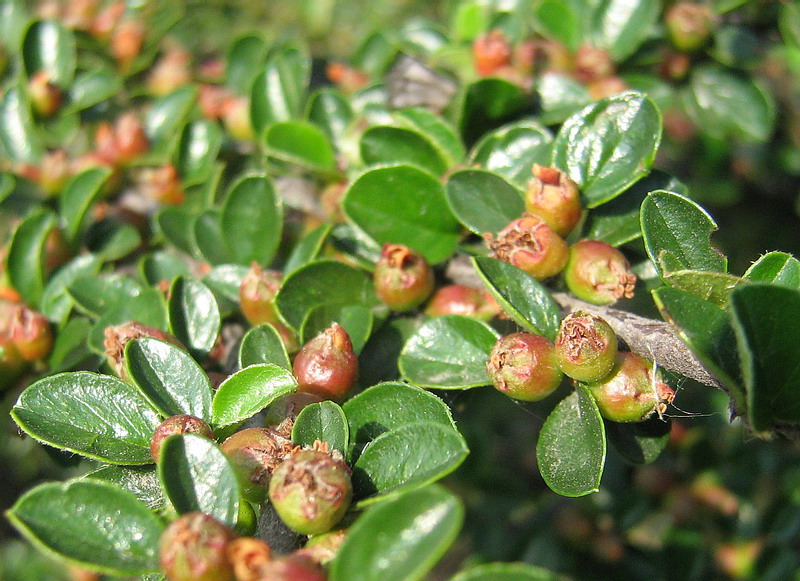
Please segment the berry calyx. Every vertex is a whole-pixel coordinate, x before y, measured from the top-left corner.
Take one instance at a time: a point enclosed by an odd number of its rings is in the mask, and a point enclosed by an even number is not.
[[[250,269],[242,280],[239,291],[241,311],[249,323],[254,326],[266,323],[276,324],[281,322],[275,305],[275,297],[282,284],[282,275],[279,271],[264,270],[257,263],[253,263]]]
[[[558,234],[563,237],[570,233],[580,220],[582,209],[578,187],[576,183],[564,172],[555,167],[545,167],[534,164],[532,170],[534,176],[528,183],[526,188],[525,205],[526,211],[541,218]]]
[[[285,524],[297,532],[308,535],[322,534],[332,529],[343,517],[350,505],[352,497],[352,487],[349,468],[337,451],[327,452],[327,445],[322,445],[314,449],[298,450],[287,458],[275,469],[269,484],[269,498],[278,514]]]
[[[169,581],[230,581],[234,580],[233,569],[227,557],[227,547],[235,536],[233,531],[210,516],[199,512],[190,512],[179,517],[168,526],[162,534],[160,541],[160,562]]]
[[[556,362],[554,344],[542,336],[522,332],[511,334],[498,340],[491,350],[487,364],[487,372],[495,388],[512,398],[524,401],[538,401],[553,393],[561,383],[563,375]]]
[[[321,397],[312,393],[294,392],[280,397],[268,406],[265,413],[264,422],[265,427],[273,429],[286,438],[290,440],[292,428],[297,417],[302,410],[309,404],[324,401]]]
[[[209,425],[202,420],[194,416],[182,414],[169,417],[162,422],[156,429],[152,438],[150,448],[152,458],[154,462],[158,463],[160,456],[161,449],[165,440],[169,437],[173,435],[189,433],[203,436],[213,440],[214,435]]]
[[[269,481],[274,470],[295,447],[293,443],[274,430],[267,428],[247,428],[232,435],[221,444],[221,448],[231,462],[239,480],[243,497],[252,502],[261,502],[266,498]]]
[[[500,232],[496,239],[490,234],[485,235],[489,248],[492,252],[492,256],[509,263],[523,270],[536,279],[544,279],[557,274],[562,270],[567,262],[569,250],[565,242],[543,219],[531,214],[525,213],[522,217],[513,221]]]
[[[295,357],[293,364],[293,372],[298,382],[298,391],[317,395],[324,399],[339,401],[354,387],[358,373],[358,359],[353,350],[351,341],[346,331],[335,321],[331,326],[304,345]]]
[[[567,316],[562,322],[555,341],[555,351],[558,364],[562,371],[571,378],[583,382],[597,382],[607,377],[615,364],[618,344],[617,336],[609,324],[602,318],[583,311],[576,311]]]
[[[433,290],[434,284],[434,277],[432,269],[423,256],[414,250],[404,245],[387,243],[383,247],[380,259],[376,265],[373,277],[375,289],[380,299],[393,310],[400,312],[408,311],[416,307],[428,298]]]
[[[268,543],[255,537],[241,537],[231,541],[227,547],[227,557],[231,564],[237,581],[257,581],[261,579],[266,579],[265,569],[272,560],[272,551]]]
[[[572,245],[569,250],[569,258],[563,273],[564,279],[571,293],[581,300],[597,305],[611,305],[621,298],[632,298],[637,278],[632,272],[628,261],[620,251],[608,244],[600,241],[584,239]]]
[[[106,327],[104,334],[104,345],[105,353],[108,364],[122,380],[127,379],[127,373],[125,369],[124,352],[125,347],[130,340],[146,337],[150,337],[164,341],[183,349],[186,349],[177,338],[159,329],[134,321],[129,321],[119,325]]]

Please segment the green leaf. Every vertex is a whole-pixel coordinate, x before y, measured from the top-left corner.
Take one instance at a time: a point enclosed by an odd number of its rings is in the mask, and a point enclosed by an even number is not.
[[[144,290],[141,284],[127,276],[118,273],[104,276],[85,276],[77,278],[67,285],[67,291],[81,311],[93,318],[97,318],[108,310],[117,302],[132,298],[140,294]]]
[[[120,324],[130,321],[135,321],[162,330],[167,330],[167,313],[163,293],[156,288],[148,288],[133,297],[115,302],[104,312],[96,322],[89,339],[90,346],[99,354],[104,353],[104,334],[106,327]]]
[[[730,70],[711,65],[694,67],[688,86],[682,94],[682,101],[687,112],[704,133],[720,139],[739,138],[749,141],[762,142],[771,135],[776,116],[775,105],[771,96],[749,76],[738,74]]]
[[[273,364],[290,371],[292,367],[286,348],[277,330],[271,324],[265,323],[249,330],[243,337],[239,351],[239,365],[241,369],[257,364]]]
[[[88,169],[74,176],[68,183],[61,194],[60,203],[60,213],[64,223],[64,231],[69,241],[74,242],[85,228],[87,215],[92,206],[102,193],[105,185],[112,174],[112,170],[104,167]]]
[[[128,376],[139,388],[154,408],[165,417],[184,414],[192,415],[207,422],[211,421],[211,410],[212,390],[208,377],[196,362],[185,352],[172,344],[152,338],[142,338],[129,341],[125,347],[125,363]]]
[[[331,450],[335,449],[342,453],[346,453],[349,440],[348,423],[342,408],[331,400],[310,404],[303,408],[297,417],[292,429],[291,440],[299,446],[310,447],[317,440],[328,443]]]
[[[158,541],[166,525],[131,493],[112,484],[90,479],[77,479],[61,483],[44,483],[28,491],[5,514],[19,532],[46,554],[56,557],[90,570],[113,575],[137,575],[159,570]]]
[[[593,31],[594,42],[596,46],[608,49],[612,60],[618,63],[633,55],[647,37],[651,35],[662,8],[661,3],[657,0],[604,0],[601,4],[601,8],[594,14]]]
[[[564,171],[579,185],[586,207],[593,208],[611,200],[649,172],[653,164],[661,137],[661,116],[655,104],[644,94],[630,91],[594,102],[571,117],[564,123],[554,141],[552,163]]]
[[[17,53],[20,49],[23,35],[27,29],[28,23],[31,17],[29,11],[29,5],[24,0],[3,0],[0,3],[0,38],[3,38],[4,45],[12,54]]]
[[[186,262],[177,255],[163,251],[157,251],[144,255],[138,263],[138,272],[142,280],[149,286],[156,286],[164,282],[168,283],[181,276],[191,276],[190,269]]]
[[[800,47],[800,5],[796,1],[783,3],[781,6],[778,23],[781,34],[785,43],[796,48]]]
[[[153,102],[144,119],[144,128],[154,150],[168,156],[177,145],[180,137],[180,132],[189,114],[194,107],[197,100],[197,88],[192,85],[185,85]]]
[[[212,421],[214,426],[218,428],[235,428],[261,410],[280,397],[296,390],[297,383],[290,371],[272,364],[257,364],[246,368],[230,376],[219,386],[212,403]]]
[[[777,252],[771,252],[761,256],[755,263],[754,262],[742,277],[757,282],[769,282],[788,286],[794,288],[800,288],[800,261],[787,253]]]
[[[340,150],[345,146],[344,142],[345,136],[354,116],[349,100],[336,89],[325,87],[313,93],[309,99],[307,110],[308,119],[322,129],[336,149]]]
[[[546,166],[550,165],[552,134],[545,128],[532,120],[523,120],[506,125],[485,135],[473,148],[469,157],[470,165],[478,164],[482,168],[502,176],[518,187],[523,188],[532,177],[532,168],[534,164]]]
[[[39,304],[44,288],[45,278],[46,246],[48,237],[56,226],[56,216],[48,210],[40,210],[29,215],[17,226],[10,243],[7,259],[7,271],[10,282],[29,306],[36,308]]]
[[[152,462],[149,448],[153,433],[161,421],[148,402],[134,387],[114,377],[85,372],[73,372],[46,377],[31,385],[22,393],[11,411],[12,416],[22,430],[38,441],[49,445],[113,464],[146,464]]]
[[[164,507],[165,501],[161,485],[158,479],[155,465],[145,466],[132,466],[107,465],[86,474],[83,478],[108,482],[134,494],[139,501],[145,504],[152,511],[157,511]]]
[[[459,500],[445,489],[433,486],[405,493],[373,507],[354,523],[331,566],[331,581],[414,581],[422,579],[444,554],[456,538],[463,522],[464,510]]]
[[[194,434],[180,434],[166,438],[161,449],[158,467],[158,475],[166,495],[178,514],[196,511],[202,512],[231,527],[235,526],[239,512],[240,496],[239,483],[233,467],[225,455],[213,440]]]
[[[231,187],[222,210],[221,221],[222,232],[228,249],[237,264],[248,265],[254,261],[264,266],[268,265],[274,257],[281,239],[283,214],[281,200],[276,194],[271,180],[265,175],[247,175],[240,179]]]
[[[23,39],[22,52],[23,61],[28,78],[32,77],[38,72],[45,72],[50,82],[61,87],[69,86],[74,76],[76,64],[76,50],[75,39],[72,32],[56,20],[41,20],[33,23],[28,29]]]
[[[155,222],[161,232],[167,240],[177,248],[190,256],[197,256],[199,253],[194,237],[194,223],[196,216],[186,208],[182,207],[166,207],[158,213],[155,218]]]
[[[117,75],[105,70],[86,71],[78,74],[69,88],[69,101],[65,108],[66,112],[78,112],[89,108],[111,98],[120,92],[122,88],[122,79]]]
[[[538,118],[539,122],[546,125],[555,125],[563,122],[582,108],[593,101],[585,85],[566,74],[555,72],[545,72],[536,80],[535,85],[539,99],[541,111]]]
[[[373,281],[363,272],[339,262],[330,260],[321,260],[309,264],[298,269],[285,279],[276,297],[275,301],[282,318],[294,329],[299,331],[304,321],[311,311],[322,306],[339,307],[360,305],[371,310],[377,316],[386,311],[375,294]]]
[[[170,289],[168,308],[170,328],[173,334],[177,338],[194,353],[205,355],[214,347],[221,325],[221,319],[216,300],[210,289],[201,282],[179,276],[173,282]]]
[[[435,175],[442,175],[448,167],[447,161],[431,141],[422,133],[414,129],[382,125],[377,125],[369,128],[363,133],[359,144],[361,157],[366,165],[401,163],[415,165]]]
[[[641,225],[646,251],[661,275],[678,270],[694,270],[716,272],[726,272],[728,260],[710,245],[710,235],[718,227],[709,214],[693,201],[673,192],[656,191],[648,194],[641,207]]]
[[[264,134],[264,142],[267,154],[273,157],[302,167],[309,170],[331,174],[336,174],[336,163],[333,146],[324,131],[311,122],[299,120],[274,123],[268,126]]]
[[[548,290],[540,283],[519,268],[498,259],[487,257],[472,257],[472,262],[476,271],[483,281],[487,289],[498,302],[505,312],[519,325],[530,332],[541,335],[553,341],[560,325],[560,315],[558,307]]]
[[[444,190],[439,180],[424,170],[408,165],[395,165],[369,170],[360,175],[349,187],[342,203],[345,214],[361,229],[380,244],[387,242],[403,244],[421,252],[432,265],[441,262],[454,253],[459,237],[459,224],[448,206]]]
[[[0,204],[13,192],[15,188],[16,183],[15,177],[9,172],[0,172]]]
[[[400,378],[400,373],[397,366],[399,356],[406,341],[416,330],[422,322],[420,318],[401,317],[389,320],[375,329],[360,355],[359,366],[359,380],[362,385],[372,385],[384,381],[393,381]]]
[[[360,305],[338,305],[326,304],[312,309],[304,320],[300,330],[300,342],[304,344],[329,328],[333,322],[339,323],[349,335],[355,353],[359,354],[371,334],[373,326],[373,313],[365,307]]]
[[[355,444],[362,445],[391,430],[416,422],[436,422],[449,427],[455,428],[450,409],[441,398],[416,386],[398,382],[388,382],[374,385],[344,402],[343,409],[348,421],[350,437]]]
[[[573,2],[561,0],[545,0],[537,2],[533,14],[533,21],[535,29],[544,36],[562,44],[571,52],[576,52],[582,39],[581,19]]]
[[[555,573],[546,569],[522,563],[487,563],[471,567],[456,574],[448,581],[558,581],[562,578]]]
[[[528,110],[533,110],[533,101],[530,95],[511,82],[497,78],[484,78],[467,85],[463,90],[462,94],[458,126],[467,143],[473,142],[484,135],[487,131],[495,128],[502,124],[520,116]]]
[[[140,246],[142,242],[141,236],[136,228],[129,224],[111,219],[105,219],[98,222],[91,223],[84,238],[87,249],[101,257],[104,262],[112,262],[126,257]]]
[[[605,421],[605,428],[609,441],[625,460],[633,464],[648,464],[656,460],[668,443],[671,426],[671,422],[662,420],[656,416],[641,422],[631,423],[621,423],[609,421]]]
[[[332,228],[332,224],[328,223],[324,223],[313,230],[306,235],[295,245],[286,261],[283,270],[284,276],[287,276],[299,268],[311,262],[316,259],[322,250],[324,244]]]
[[[9,159],[14,162],[35,164],[41,161],[44,154],[44,148],[41,137],[38,133],[31,114],[30,104],[27,98],[18,87],[11,87],[5,93],[0,101],[0,143]]]
[[[512,221],[520,217],[525,210],[525,206],[522,193],[502,177],[487,171],[470,169],[458,171],[450,175],[445,187],[447,198],[453,213],[462,224],[475,234],[498,233]]]
[[[99,365],[99,360],[86,364],[91,357],[98,358],[89,348],[87,344],[88,336],[92,326],[90,322],[84,318],[72,317],[57,333],[52,350],[47,361],[49,372],[53,374],[74,369],[83,364],[90,368]]]
[[[226,85],[239,95],[247,95],[259,70],[265,61],[269,50],[269,45],[262,37],[255,34],[246,34],[235,39],[227,55],[226,76]]]
[[[589,392],[583,386],[577,386],[574,392],[559,403],[547,418],[541,430],[537,444],[536,453],[540,472],[546,484],[555,492],[564,496],[577,497],[598,491],[606,454],[606,439],[602,419],[596,404]]]
[[[252,126],[259,136],[269,124],[286,121],[299,117],[303,104],[303,99],[307,88],[310,63],[305,55],[298,50],[290,48],[279,51],[270,58],[265,67],[255,78],[252,85],[250,106]]]
[[[96,275],[101,266],[101,261],[97,256],[90,254],[85,254],[76,257],[59,269],[48,281],[43,291],[40,304],[40,310],[50,320],[59,324],[64,322],[71,312],[74,302],[67,290],[68,286],[77,278]]]
[[[748,282],[743,279],[726,273],[708,272],[689,270],[679,270],[664,275],[664,281],[672,287],[688,292],[721,308],[726,308],[731,291],[739,285]]]
[[[791,318],[796,313],[800,312],[800,290],[762,283],[753,283],[736,288],[731,295],[731,313],[741,365],[748,405],[748,417],[752,429],[757,432],[771,432],[776,422],[800,423],[800,400],[797,396],[797,386],[800,381],[800,329]]]
[[[446,315],[429,320],[422,324],[406,343],[398,360],[398,367],[404,378],[417,385],[440,389],[464,389],[491,384],[486,371],[486,364],[489,353],[499,337],[493,329],[481,321],[473,318],[456,315]]]
[[[201,183],[210,178],[215,169],[214,165],[222,145],[223,139],[222,129],[215,123],[204,120],[198,120],[186,125],[182,133],[177,151],[176,166],[182,178],[184,186]]]
[[[234,259],[232,254],[227,245],[221,222],[221,211],[214,209],[209,209],[196,216],[193,227],[193,233],[194,245],[199,249],[200,253],[210,264],[217,265],[231,263]]]
[[[466,154],[460,138],[453,127],[443,118],[423,108],[410,108],[392,112],[392,117],[398,125],[415,129],[425,136],[435,147],[446,162],[448,167],[455,165],[463,161]]]
[[[353,484],[355,498],[362,500],[361,504],[370,503],[390,493],[424,486],[442,478],[457,468],[466,457],[469,451],[463,437],[451,426],[447,426],[435,421],[421,421],[403,425],[379,435],[367,445],[353,466]]]

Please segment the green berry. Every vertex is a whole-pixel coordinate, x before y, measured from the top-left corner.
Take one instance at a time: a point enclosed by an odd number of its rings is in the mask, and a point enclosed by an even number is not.
[[[383,246],[381,257],[376,265],[373,277],[376,292],[381,300],[394,311],[402,312],[414,309],[428,298],[433,290],[434,284],[434,275],[430,266],[422,255],[414,250],[404,245],[387,243]]]
[[[497,341],[490,353],[487,365],[487,372],[495,388],[512,398],[525,401],[538,401],[550,395],[561,383],[563,375],[556,362],[554,345],[544,337],[528,333],[513,333]]]
[[[291,451],[295,447],[292,442],[275,431],[268,428],[248,428],[235,433],[222,443],[221,448],[232,464],[239,480],[243,497],[252,502],[261,502],[266,498],[267,490],[271,475],[275,469]]]
[[[351,341],[345,329],[335,322],[331,326],[304,345],[295,357],[293,364],[293,372],[298,382],[298,391],[317,395],[326,400],[340,401],[354,387],[358,374],[358,359],[353,350]]]
[[[172,435],[190,433],[200,435],[214,440],[214,435],[211,429],[206,422],[196,417],[189,415],[176,415],[165,419],[156,429],[152,438],[150,448],[152,458],[156,463],[159,461],[160,453],[164,441]]]
[[[602,318],[583,311],[576,311],[567,316],[562,322],[555,341],[556,358],[559,366],[564,373],[571,378],[583,382],[598,382],[607,377],[615,364],[618,344],[617,337],[610,325]]]
[[[569,258],[562,275],[571,293],[580,299],[595,305],[611,305],[621,298],[632,298],[637,277],[632,273],[628,261],[620,251],[604,242],[584,239],[572,245],[569,250]]]
[[[254,326],[265,323],[279,324],[280,320],[275,304],[275,297],[282,284],[282,276],[280,272],[262,269],[257,263],[253,263],[250,269],[243,279],[239,290],[241,311],[249,323]]]
[[[708,40],[715,26],[714,14],[708,5],[701,3],[684,1],[673,4],[664,16],[664,20],[670,40],[679,51],[690,52],[700,49]]]
[[[532,171],[534,176],[528,183],[526,188],[525,205],[526,211],[541,218],[558,234],[563,237],[568,235],[574,228],[580,220],[582,208],[578,186],[566,173],[554,167],[544,167],[534,164]]]
[[[233,570],[227,556],[227,547],[234,537],[233,531],[210,516],[199,512],[190,512],[179,517],[168,526],[162,534],[160,541],[160,562],[169,581],[230,581],[234,579]]]
[[[513,221],[500,232],[496,238],[486,234],[487,241],[493,257],[509,263],[523,270],[536,279],[544,279],[557,274],[563,269],[566,263],[569,251],[566,243],[543,219],[528,213]]]

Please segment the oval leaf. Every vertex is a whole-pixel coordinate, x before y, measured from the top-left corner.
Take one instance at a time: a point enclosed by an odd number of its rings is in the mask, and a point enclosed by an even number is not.
[[[668,443],[671,426],[671,422],[654,417],[642,422],[630,423],[605,422],[606,433],[610,442],[625,460],[633,464],[648,464],[656,460]]]
[[[69,94],[70,98],[66,110],[70,112],[75,112],[87,109],[110,98],[119,93],[122,88],[121,77],[104,70],[96,70],[80,73],[69,87]]]
[[[559,403],[547,418],[541,430],[537,444],[536,451],[539,468],[545,483],[555,492],[564,496],[577,497],[598,491],[606,454],[606,439],[602,419],[594,399],[584,387],[578,385],[574,392]]]
[[[300,342],[304,344],[329,328],[334,321],[340,324],[348,334],[351,340],[353,350],[357,355],[361,352],[371,333],[373,326],[373,314],[366,307],[359,305],[322,305],[309,312],[300,329]]]
[[[404,378],[417,385],[441,389],[463,389],[491,384],[486,371],[486,365],[489,353],[499,337],[493,329],[484,323],[473,318],[456,315],[445,315],[425,322],[407,341],[399,357],[398,366]]]
[[[651,34],[651,29],[655,24],[661,11],[661,3],[657,0],[607,0],[600,5],[601,9],[594,14],[593,37],[596,46],[608,49],[611,59],[615,62],[620,62],[635,53],[644,40]]]
[[[28,29],[23,40],[22,53],[26,74],[30,79],[38,72],[46,73],[50,82],[61,87],[67,87],[72,81],[75,72],[76,62],[76,48],[74,34],[59,22],[54,20],[42,20],[33,23]]]
[[[470,165],[479,164],[482,168],[502,176],[518,187],[523,188],[532,177],[532,168],[534,164],[549,166],[551,155],[552,135],[547,129],[532,121],[521,121],[501,127],[487,134],[473,148],[469,157]]]
[[[342,149],[344,136],[354,117],[350,101],[336,89],[325,87],[312,94],[309,100],[307,112],[308,119],[314,123],[324,131],[337,150]]]
[[[18,87],[12,87],[7,90],[0,101],[0,143],[9,159],[14,162],[35,164],[40,161],[44,153],[44,146],[34,124],[30,108],[30,104]]]
[[[99,354],[104,354],[104,338],[105,330],[108,326],[117,325],[130,321],[135,321],[162,330],[167,330],[167,315],[162,292],[154,288],[148,288],[135,296],[122,299],[110,305],[95,323],[89,338],[90,347]]]
[[[97,256],[90,254],[84,254],[75,258],[63,266],[49,279],[41,297],[40,310],[50,320],[59,324],[65,321],[72,309],[74,301],[67,291],[68,286],[76,279],[95,275],[100,270],[101,260]]]
[[[405,163],[418,166],[436,175],[441,175],[447,170],[447,162],[426,136],[415,130],[407,128],[388,126],[373,126],[366,130],[362,135],[360,142],[360,154],[365,164],[370,165],[397,163]]]
[[[287,121],[299,115],[307,86],[310,62],[298,49],[288,48],[275,53],[269,60],[264,69],[255,78],[252,85],[250,103],[252,124],[257,134],[261,134],[268,125],[275,122]]]
[[[344,454],[346,452],[349,441],[348,423],[342,408],[332,401],[323,401],[305,406],[296,419],[292,429],[291,440],[300,446],[307,447],[312,446],[316,440],[328,443],[331,450],[335,449]]]
[[[169,155],[178,142],[180,131],[184,124],[197,99],[197,89],[191,85],[185,85],[155,101],[145,116],[144,123],[145,131],[156,152]]]
[[[202,119],[189,124],[184,128],[177,153],[177,168],[183,180],[184,186],[203,182],[210,177],[214,170],[214,165],[223,141],[223,133],[217,124]]]
[[[249,330],[243,337],[239,351],[239,365],[241,369],[257,364],[273,364],[291,371],[292,366],[284,343],[279,333],[273,325],[265,323]]]
[[[663,278],[666,283],[674,288],[688,292],[721,308],[725,308],[728,303],[729,295],[733,289],[747,281],[743,279],[726,273],[706,272],[691,270],[678,270],[666,274]]]
[[[173,334],[194,353],[206,354],[213,348],[219,332],[221,321],[219,310],[213,293],[201,282],[181,277],[177,277],[171,286],[168,307],[170,326]]]
[[[297,387],[296,380],[289,371],[275,365],[267,364],[261,364],[248,367],[230,376],[219,386],[212,403],[212,421],[214,426],[222,428],[231,428],[241,424],[281,396],[294,392]]]
[[[523,563],[488,563],[473,567],[460,572],[451,578],[450,581],[558,581],[562,578],[557,574],[548,570]]]
[[[268,155],[287,162],[299,165],[307,169],[326,172],[336,172],[336,162],[333,148],[325,133],[315,125],[306,121],[287,121],[270,125],[265,132],[264,141]]]
[[[150,443],[154,432],[161,421],[142,394],[132,386],[114,377],[85,372],[73,372],[46,377],[29,386],[20,396],[10,413],[21,429],[40,442],[112,464],[151,464]]]
[[[282,205],[274,190],[271,180],[265,175],[250,175],[244,177],[234,184],[228,194],[222,210],[221,222],[222,230],[228,250],[236,263],[249,266],[253,261],[265,266],[272,261],[280,242],[282,230]]]
[[[283,271],[285,278],[299,268],[315,260],[320,253],[325,242],[331,231],[333,225],[329,223],[324,223],[313,230],[305,236],[295,245],[286,261]]]
[[[453,213],[462,224],[474,233],[481,235],[485,233],[497,233],[507,226],[510,222],[520,217],[525,210],[525,205],[522,193],[503,178],[490,172],[479,170],[462,170],[452,174],[446,183],[446,195]]]
[[[87,213],[100,195],[104,186],[112,174],[111,169],[103,167],[87,169],[74,177],[69,181],[61,195],[60,202],[60,214],[65,223],[65,233],[70,241],[74,241],[85,226],[85,220]]]
[[[754,263],[750,266],[743,276],[746,279],[758,282],[769,282],[783,285],[795,288],[800,288],[800,261],[787,253],[777,252],[771,252],[762,256]]]
[[[88,473],[83,477],[111,483],[134,494],[139,501],[144,503],[152,512],[162,509],[166,502],[157,473],[156,466],[132,466],[106,465],[98,469]]]
[[[9,247],[7,261],[7,270],[10,281],[26,303],[33,308],[37,307],[44,289],[46,250],[47,238],[57,225],[55,215],[51,212],[44,210],[29,215],[17,226]]]

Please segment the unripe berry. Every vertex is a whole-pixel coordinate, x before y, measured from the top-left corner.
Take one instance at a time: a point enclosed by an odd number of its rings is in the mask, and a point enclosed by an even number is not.
[[[17,379],[23,374],[29,363],[24,360],[18,349],[8,336],[0,335],[0,392],[12,386]]]
[[[59,193],[67,183],[72,174],[71,162],[68,158],[66,150],[59,149],[45,154],[41,161],[35,181],[37,181],[46,194],[51,195]]]
[[[631,352],[620,352],[617,357],[617,361],[609,376],[600,382],[586,385],[595,399],[602,416],[609,420],[619,422],[640,422],[654,413],[662,414],[666,406],[674,397],[674,391],[662,381],[658,374],[654,376],[653,365],[642,357]]]
[[[190,69],[191,57],[190,52],[178,47],[170,47],[162,57],[154,64],[149,73],[146,82],[150,95],[163,96],[191,82],[192,78]]]
[[[164,420],[156,429],[152,438],[150,448],[152,458],[156,463],[159,461],[161,449],[165,440],[169,437],[173,435],[189,433],[203,436],[213,440],[214,435],[210,427],[207,423],[196,417],[189,415],[175,415]]]
[[[287,458],[275,469],[269,484],[269,498],[281,519],[288,527],[302,534],[313,535],[324,533],[332,529],[342,518],[349,507],[352,497],[352,487],[349,468],[337,451],[327,452],[324,445],[317,449],[298,450]]]
[[[554,392],[561,382],[563,375],[556,362],[554,345],[545,338],[534,334],[521,332],[511,334],[498,340],[491,350],[487,364],[487,372],[495,388],[512,398],[525,401],[539,401]]]
[[[265,412],[264,421],[264,426],[273,429],[289,440],[291,433],[294,422],[301,411],[309,404],[324,401],[321,397],[312,393],[294,392],[280,397],[268,406]]]
[[[421,254],[403,245],[386,243],[383,247],[380,259],[376,265],[373,277],[375,289],[380,299],[393,310],[399,312],[408,311],[416,307],[429,297],[433,290],[434,282],[434,275],[430,266]]]
[[[558,234],[563,237],[570,233],[580,220],[582,208],[577,184],[564,172],[554,167],[544,167],[534,164],[532,170],[534,177],[527,183],[525,202],[526,211],[543,219]]]
[[[496,29],[477,37],[473,44],[473,56],[476,70],[479,75],[484,77],[491,75],[501,68],[509,65],[511,59],[512,49],[502,30]]]
[[[714,16],[710,7],[705,4],[685,1],[675,3],[665,14],[664,19],[671,42],[678,50],[689,52],[699,49],[706,43],[715,25]]]
[[[484,321],[488,321],[499,314],[501,310],[498,304],[488,292],[458,284],[441,287],[436,291],[426,307],[425,314],[431,317],[441,316],[450,314],[468,316]]]
[[[326,581],[327,577],[324,571],[316,562],[304,555],[291,554],[269,562],[262,570],[263,576],[258,580],[281,581]]]
[[[305,344],[295,357],[293,364],[293,372],[298,382],[298,391],[315,394],[325,399],[337,401],[342,399],[355,384],[358,373],[358,359],[353,351],[351,341],[346,331],[338,324],[334,322],[330,327]]]
[[[564,373],[573,379],[584,382],[598,382],[607,377],[615,364],[618,344],[617,337],[610,325],[602,318],[583,311],[570,313],[562,322],[555,341],[556,358],[559,366]]]
[[[198,512],[190,512],[179,517],[168,526],[162,534],[160,541],[160,562],[169,581],[232,581],[234,577],[232,567],[227,557],[227,547],[234,537],[234,532],[208,515]]]
[[[275,469],[295,447],[292,442],[275,431],[268,428],[247,428],[234,434],[222,443],[221,448],[232,464],[239,480],[243,497],[252,502],[261,502],[266,498],[267,490],[271,475]]]
[[[36,361],[44,358],[50,353],[54,340],[53,334],[48,319],[42,314],[28,308],[20,303],[13,304],[9,309],[4,309],[10,318],[8,322],[8,336],[15,346],[23,359],[28,362]]]
[[[39,71],[33,75],[28,84],[28,91],[34,111],[41,117],[49,117],[54,115],[60,107],[63,99],[63,95],[61,89],[50,81],[50,77],[48,73],[44,71]]]
[[[124,352],[125,347],[129,341],[144,337],[150,337],[170,343],[182,349],[186,349],[177,338],[159,329],[142,324],[136,321],[129,321],[119,325],[107,327],[104,332],[104,345],[105,353],[108,364],[122,380],[127,378],[127,373],[125,369]]]
[[[249,537],[240,537],[230,542],[227,547],[227,556],[233,568],[234,574],[237,581],[259,581],[267,578],[264,572],[266,567],[272,560],[272,552],[269,544],[259,538]]]
[[[275,297],[282,284],[282,273],[275,271],[262,269],[260,265],[254,262],[242,281],[239,291],[241,311],[249,323],[254,326],[266,323],[279,323],[280,321],[275,304]]]
[[[303,548],[296,552],[308,557],[314,561],[323,565],[333,560],[347,536],[348,528],[341,528],[322,534],[311,537]]]
[[[497,258],[518,267],[537,279],[544,279],[559,273],[566,264],[569,250],[563,239],[542,219],[527,213],[513,221],[500,232],[495,240],[490,234],[485,235],[493,257]]]
[[[627,260],[619,250],[601,241],[589,240],[581,240],[570,247],[568,260],[563,273],[564,279],[569,289],[577,298],[596,305],[607,305],[612,304],[622,297],[629,298],[633,297],[636,279]]]

